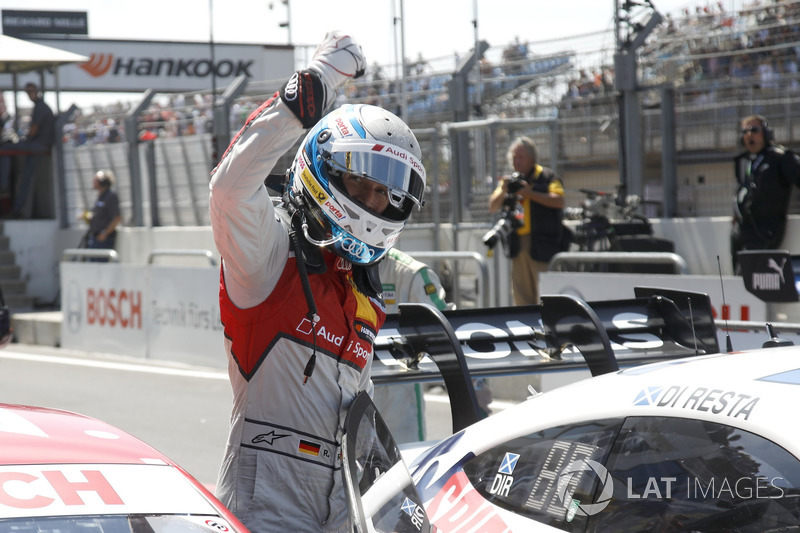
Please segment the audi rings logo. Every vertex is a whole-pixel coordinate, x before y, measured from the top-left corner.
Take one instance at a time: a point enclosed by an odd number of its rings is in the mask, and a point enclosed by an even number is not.
[[[338,257],[336,263],[336,269],[342,271],[347,271],[352,270],[352,264],[348,261],[340,257]]]
[[[283,96],[286,101],[293,101],[297,99],[298,93],[298,89],[300,81],[299,78],[299,73],[295,72],[288,81],[285,87]]]
[[[352,237],[345,237],[340,242],[341,249],[361,261],[370,261],[374,256],[374,251],[369,248],[366,244]]]
[[[573,462],[568,465],[560,472],[556,489],[556,493],[560,500],[565,503],[569,486],[575,484],[583,472],[592,472],[600,479],[601,487],[600,495],[594,504],[582,504],[577,500],[571,500],[566,517],[567,522],[571,522],[576,516],[591,516],[600,512],[608,505],[613,494],[613,479],[604,466],[597,462],[589,459],[582,459]]]

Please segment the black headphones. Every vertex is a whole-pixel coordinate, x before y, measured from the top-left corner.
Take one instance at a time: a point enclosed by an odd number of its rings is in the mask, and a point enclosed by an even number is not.
[[[755,115],[750,118],[759,121],[764,136],[765,144],[770,145],[774,144],[774,135],[773,131],[769,126],[766,119],[762,116],[759,115]],[[739,141],[740,145],[744,146],[744,135],[741,135]]]
[[[98,182],[100,186],[106,187],[110,187],[111,185],[111,180],[103,171],[102,176],[103,177],[98,178]]]

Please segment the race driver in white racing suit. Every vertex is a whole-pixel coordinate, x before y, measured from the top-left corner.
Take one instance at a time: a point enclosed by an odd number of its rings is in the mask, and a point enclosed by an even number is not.
[[[210,188],[210,215],[215,242],[221,256],[220,307],[233,399],[230,433],[217,484],[217,495],[251,531],[352,531],[342,480],[340,446],[346,411],[359,391],[371,389],[372,342],[385,317],[376,264],[395,243],[413,207],[420,207],[426,179],[418,142],[407,125],[388,111],[369,105],[345,105],[325,116],[323,111],[334,101],[336,89],[364,72],[365,61],[360,48],[351,37],[335,32],[327,35],[306,69],[296,72],[278,93],[252,113],[212,173]],[[286,192],[274,207],[264,182],[281,155],[309,128],[287,173]]]

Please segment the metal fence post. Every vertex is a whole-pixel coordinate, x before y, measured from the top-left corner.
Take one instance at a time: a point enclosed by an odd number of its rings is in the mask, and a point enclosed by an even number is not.
[[[147,167],[150,201],[151,225],[154,227],[161,226],[158,202],[158,194],[156,169],[155,142],[151,140],[146,142],[145,147],[145,158]]]
[[[55,126],[57,134],[55,137],[53,146],[54,152],[54,162],[55,188],[57,192],[57,197],[60,228],[64,229],[70,226],[67,203],[65,165],[63,139],[63,130],[65,125],[70,122],[78,109],[76,105],[72,104],[68,110],[58,115]]]
[[[214,152],[212,156],[211,167],[213,169],[226,150],[231,140],[230,129],[230,109],[235,100],[244,90],[247,84],[248,79],[244,74],[234,79],[222,95],[219,100],[215,99],[213,107],[213,134],[212,141]]]
[[[144,226],[141,169],[139,155],[138,116],[150,103],[156,93],[152,89],[148,89],[144,94],[142,100],[127,113],[124,120],[125,124],[125,134],[128,145],[128,157],[130,177],[132,215],[131,226]]]
[[[666,218],[672,218],[676,216],[677,194],[677,157],[675,139],[675,91],[672,84],[661,88],[662,126],[662,145],[661,156],[663,200],[661,217]]]

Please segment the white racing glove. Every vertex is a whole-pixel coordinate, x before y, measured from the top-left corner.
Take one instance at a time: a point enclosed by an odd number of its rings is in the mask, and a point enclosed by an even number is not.
[[[291,77],[280,91],[280,97],[306,129],[311,128],[320,119],[335,100],[337,90],[351,79],[362,76],[365,72],[366,62],[360,46],[348,35],[335,31],[327,34],[324,40],[317,49],[307,68],[297,72]]]
[[[327,90],[324,106],[326,108],[334,101],[337,90],[350,80],[362,76],[366,69],[366,60],[359,44],[351,36],[338,31],[333,31],[326,34],[325,38],[316,50],[307,68],[317,73],[320,77]]]

